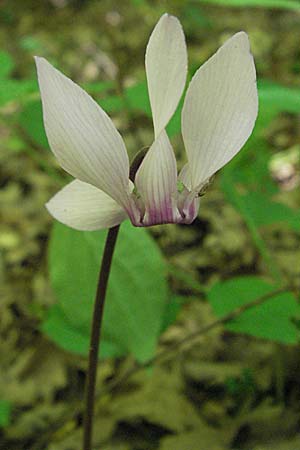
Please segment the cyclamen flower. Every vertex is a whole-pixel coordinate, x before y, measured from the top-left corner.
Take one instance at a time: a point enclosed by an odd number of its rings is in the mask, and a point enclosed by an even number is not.
[[[187,90],[182,111],[182,135],[188,161],[177,177],[176,159],[165,128],[175,111],[185,86],[187,70],[187,52],[183,30],[177,18],[164,14],[155,27],[148,42],[145,60],[147,80],[154,127],[154,140],[138,170],[133,183],[129,178],[129,159],[121,136],[106,113],[85,91],[53,67],[43,58],[36,58],[39,83],[41,93],[45,128],[50,146],[62,167],[76,179],[56,194],[46,205],[50,213],[61,222],[78,230],[93,230],[115,226],[129,217],[134,226],[148,226],[167,223],[191,223],[197,215],[199,207],[199,193],[211,176],[236,155],[251,134],[257,114],[258,104],[255,67],[246,32],[240,32],[231,37],[195,74]]]

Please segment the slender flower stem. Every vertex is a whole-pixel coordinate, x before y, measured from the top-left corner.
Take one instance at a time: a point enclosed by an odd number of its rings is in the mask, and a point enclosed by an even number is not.
[[[86,383],[84,419],[83,428],[83,450],[92,450],[92,437],[93,425],[94,407],[98,357],[100,342],[100,338],[105,299],[112,260],[114,250],[120,226],[118,225],[109,229],[101,264],[95,301],[94,306],[90,344],[88,367]],[[130,169],[129,178],[134,181],[136,173],[144,158],[148,149],[144,148],[136,155],[131,164]]]
[[[112,260],[114,250],[120,226],[119,225],[109,229],[107,237],[99,275],[92,322],[88,367],[86,383],[85,402],[85,412],[83,430],[83,450],[92,450],[92,436],[93,426],[94,406],[97,369],[99,345],[102,321],[103,316],[105,299],[108,282]]]

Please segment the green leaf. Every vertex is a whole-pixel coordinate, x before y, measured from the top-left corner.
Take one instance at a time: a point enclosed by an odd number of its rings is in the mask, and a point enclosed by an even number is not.
[[[93,96],[98,94],[106,92],[111,89],[114,88],[114,83],[111,81],[102,81],[100,82],[91,82],[80,84],[83,88],[85,90],[91,95]]]
[[[131,0],[131,2],[134,7],[138,7],[143,6],[146,4],[146,0]]]
[[[275,194],[279,191],[278,186],[274,181],[271,176],[269,167],[271,155],[271,151],[265,142],[261,138],[257,139],[253,138],[237,156],[236,159],[234,159],[226,166],[221,170],[221,179],[226,178],[228,172],[230,174],[231,182],[242,184],[247,186],[247,190],[258,192],[265,196],[270,196]]]
[[[100,106],[108,113],[120,112],[125,109],[141,112],[150,117],[151,117],[151,111],[146,81],[143,81],[129,87],[124,90],[124,97],[114,95],[110,95],[99,101]]]
[[[261,104],[264,108],[267,104],[271,108],[275,108],[276,112],[286,111],[287,112],[296,114],[300,112],[300,89],[294,87],[292,88],[272,82],[268,80],[260,80],[258,83],[260,106]],[[300,10],[300,4],[299,7]]]
[[[300,111],[300,88],[291,88],[266,80],[261,80],[258,82],[259,102],[259,115],[257,120],[256,127],[260,129],[267,126],[275,116],[282,112],[287,112],[293,114],[298,114]]]
[[[0,427],[6,427],[10,424],[11,416],[11,404],[9,401],[5,400],[0,400]]]
[[[292,318],[300,314],[300,308],[292,293],[287,292],[276,295],[261,304],[242,313],[239,317],[225,325],[225,328],[234,332],[248,334],[255,337],[267,339],[287,344],[296,344],[298,341],[298,333],[296,328],[292,321]],[[275,289],[274,286],[259,278],[254,276],[245,276],[236,278],[223,282],[219,282],[214,285],[208,293],[208,299],[216,316],[221,318],[235,309],[268,293]]]
[[[83,355],[87,355],[89,347],[89,341],[90,341],[88,333],[85,333],[73,323],[69,322],[68,318],[62,309],[59,304],[55,304],[49,309],[46,320],[42,324],[41,330],[59,346],[68,351]],[[101,345],[101,357],[105,358],[110,357],[119,357],[126,353],[126,351],[122,350],[111,342],[106,341],[102,338]]]
[[[129,87],[125,90],[125,97],[127,101],[127,107],[133,110],[140,111],[144,113],[151,118],[151,110],[146,80],[142,82],[138,83],[133,86]]]
[[[191,297],[176,295],[172,295],[167,303],[165,312],[164,317],[164,321],[162,327],[163,331],[169,327],[169,326],[175,322],[179,313],[182,308],[182,306],[190,301],[193,301]]]
[[[119,112],[123,110],[124,108],[124,102],[123,98],[111,95],[101,100],[97,103],[104,109],[105,112],[109,114]]]
[[[268,248],[258,229],[255,219],[248,209],[244,201],[242,196],[237,189],[234,180],[234,170],[236,167],[233,160],[233,167],[227,167],[222,172],[221,184],[223,192],[224,192],[228,199],[239,212],[241,214],[250,233],[253,241],[265,262],[267,268],[274,279],[281,279],[281,273]]]
[[[0,51],[0,106],[3,106],[8,103],[15,100],[21,101],[24,95],[37,91],[37,84],[36,80],[16,80],[10,78],[11,73],[15,65],[13,59],[10,54],[4,51]]]
[[[11,79],[0,79],[0,107],[10,102],[15,100],[19,101],[23,100],[23,97],[30,93],[37,91],[37,85],[35,81],[31,80],[18,81]]]
[[[12,58],[10,54],[4,51],[0,51],[0,78],[6,78],[9,76],[12,71],[14,67],[14,63]]]
[[[241,198],[248,212],[253,218],[257,227],[281,222],[287,224],[297,231],[300,230],[300,214],[285,204],[273,201],[267,197],[259,193],[253,192],[249,192],[245,195],[242,195]]]
[[[293,10],[300,10],[299,0],[198,0],[199,3],[210,4],[215,4],[224,6],[235,7],[255,7],[272,8],[277,8]]]
[[[27,35],[29,36],[24,36],[20,38],[19,44],[21,48],[31,53],[32,54],[36,54],[42,51],[43,51],[43,47],[38,39],[33,36]]]
[[[192,5],[191,3],[187,3],[183,13],[182,21],[183,21],[184,26],[183,28],[188,35],[190,31],[192,34],[194,30],[198,28],[212,28],[212,24],[209,18],[205,14],[199,6],[200,5]]]
[[[104,340],[112,345],[121,353],[132,353],[140,360],[148,359],[152,356],[162,326],[167,298],[166,267],[158,248],[145,229],[134,228],[130,223],[125,222],[121,227],[111,271],[104,316],[103,333]],[[98,232],[79,232],[57,223],[54,227],[50,241],[49,264],[51,284],[56,295],[59,307],[64,314],[64,319],[60,318],[55,322],[58,328],[63,328],[62,320],[67,320],[69,327],[87,338],[90,334],[91,317],[98,275],[99,267],[107,232],[103,230]],[[55,331],[52,314],[43,327],[46,333],[57,342],[61,339],[61,346],[77,352],[73,341],[65,336],[60,339]],[[86,345],[81,339],[78,345],[78,352],[82,353]],[[48,325],[51,318],[51,327]]]
[[[44,148],[49,148],[48,142],[45,131],[44,126],[43,120],[42,105],[40,100],[36,100],[28,103],[25,105],[19,116],[19,122],[21,126],[24,130],[36,144]]]

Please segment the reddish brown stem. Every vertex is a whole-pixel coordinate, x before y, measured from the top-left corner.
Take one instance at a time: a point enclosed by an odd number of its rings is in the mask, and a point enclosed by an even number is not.
[[[105,299],[112,259],[119,230],[120,226],[119,225],[109,229],[107,237],[99,275],[98,283],[94,307],[90,343],[88,367],[86,383],[85,402],[85,411],[83,429],[83,450],[92,450],[92,440],[93,424],[94,408],[95,392],[97,372],[98,355],[99,351],[101,327],[102,323]]]

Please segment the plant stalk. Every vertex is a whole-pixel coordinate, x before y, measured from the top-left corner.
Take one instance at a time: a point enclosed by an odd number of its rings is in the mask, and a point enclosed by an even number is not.
[[[92,439],[96,381],[97,373],[97,365],[100,342],[101,328],[103,316],[105,299],[108,282],[113,254],[120,226],[118,225],[109,229],[106,240],[105,247],[102,259],[98,282],[93,314],[88,365],[85,395],[85,403],[83,427],[83,450],[92,450]],[[134,182],[135,176],[146,154],[148,149],[144,148],[137,154],[131,163],[129,177],[132,182]]]
[[[109,229],[106,240],[105,247],[102,259],[98,282],[93,314],[92,325],[89,354],[88,366],[86,382],[85,399],[85,407],[83,427],[83,450],[92,450],[92,444],[93,421],[94,413],[95,391],[96,384],[98,357],[100,341],[101,328],[103,316],[105,299],[112,260],[120,225],[118,225]]]

